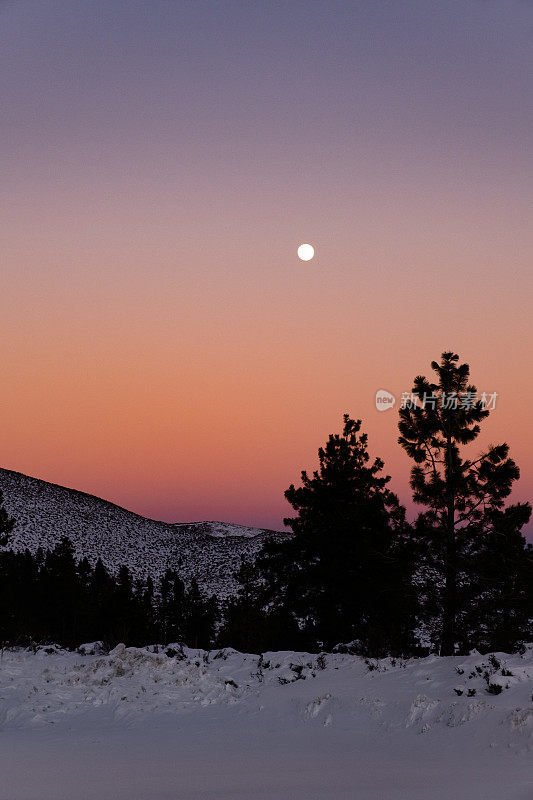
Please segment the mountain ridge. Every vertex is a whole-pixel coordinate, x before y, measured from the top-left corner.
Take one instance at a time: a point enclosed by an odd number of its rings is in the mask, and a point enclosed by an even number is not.
[[[195,576],[204,592],[224,598],[236,591],[235,573],[243,560],[250,560],[255,557],[266,540],[284,538],[291,534],[224,522],[208,521],[188,523],[177,522],[169,523],[150,519],[97,496],[32,477],[16,471],[0,468],[0,489],[3,493],[6,511],[17,520],[7,547],[14,550],[29,550],[34,553],[39,547],[50,549],[65,535],[72,541],[77,559],[86,557],[93,565],[99,556],[108,570],[115,573],[123,563],[129,567],[134,578],[141,579],[149,575],[156,580],[169,568],[175,569],[186,582]]]

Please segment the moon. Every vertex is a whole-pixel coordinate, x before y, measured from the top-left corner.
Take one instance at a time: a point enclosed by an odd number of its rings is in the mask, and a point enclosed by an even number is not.
[[[302,243],[298,248],[297,253],[300,260],[305,261],[309,261],[313,258],[315,251],[313,246],[307,243]]]

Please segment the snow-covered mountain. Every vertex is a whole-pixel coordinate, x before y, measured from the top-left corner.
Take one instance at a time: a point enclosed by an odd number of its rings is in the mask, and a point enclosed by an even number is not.
[[[127,564],[135,578],[149,575],[156,579],[169,567],[176,569],[186,581],[195,575],[203,589],[223,598],[234,591],[236,584],[233,576],[242,559],[253,559],[268,537],[284,537],[288,534],[221,522],[207,522],[171,524],[148,519],[94,496],[4,469],[0,469],[0,486],[8,513],[16,519],[16,526],[10,538],[9,547],[16,550],[28,549],[33,553],[40,547],[51,548],[64,536],[70,537],[78,558],[86,556],[93,565],[99,557],[110,571],[116,572],[121,564]]]

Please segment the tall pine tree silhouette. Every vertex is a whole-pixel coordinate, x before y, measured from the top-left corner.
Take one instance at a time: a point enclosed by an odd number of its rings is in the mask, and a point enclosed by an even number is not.
[[[407,645],[405,634],[409,626],[408,596],[400,546],[405,528],[405,513],[396,496],[388,487],[390,477],[383,474],[383,460],[369,458],[367,434],[361,432],[361,422],[344,415],[343,434],[330,435],[326,445],[318,450],[319,469],[310,476],[305,470],[301,474],[301,487],[291,485],[285,493],[286,498],[299,515],[285,520],[295,534],[297,568],[289,588],[294,606],[305,620],[304,624],[318,644],[329,647],[340,641],[358,640],[361,651],[378,655],[386,652],[403,650]]]
[[[374,655],[405,652],[411,648],[412,596],[409,587],[409,561],[405,558],[404,535],[407,529],[404,510],[388,487],[389,477],[383,474],[383,461],[369,458],[366,434],[360,432],[361,422],[344,415],[343,434],[333,434],[319,451],[319,468],[311,474],[301,472],[301,486],[291,485],[284,495],[298,515],[285,520],[295,534],[285,542],[269,542],[253,567],[239,598],[230,608],[229,624],[222,637],[225,642],[234,645],[245,638],[254,649],[301,648],[312,650],[328,649],[341,642],[353,642],[359,652]],[[252,635],[243,637],[243,623],[247,620],[255,626]]]
[[[440,655],[454,655],[459,635],[455,625],[468,600],[468,592],[464,591],[463,578],[473,585],[471,574],[483,560],[475,556],[482,542],[478,538],[503,531],[501,523],[505,519],[509,536],[517,534],[529,518],[531,511],[529,504],[518,504],[507,509],[503,518],[501,510],[519,474],[518,467],[508,455],[508,444],[492,446],[474,458],[467,457],[463,450],[479,436],[481,423],[490,413],[484,401],[478,398],[476,387],[469,382],[470,374],[469,364],[459,364],[458,354],[444,352],[440,364],[434,361],[430,364],[437,377],[434,382],[421,375],[415,378],[411,398],[400,410],[399,442],[415,463],[411,472],[411,485],[415,502],[426,506],[427,510],[420,517],[417,523],[418,534],[426,535],[437,555],[435,565],[440,566],[443,582],[441,600]]]

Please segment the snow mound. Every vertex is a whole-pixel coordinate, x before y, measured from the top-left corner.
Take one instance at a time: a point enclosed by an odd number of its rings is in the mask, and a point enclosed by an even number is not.
[[[533,747],[533,644],[514,655],[497,653],[484,657],[477,654],[464,658],[386,659],[375,661],[347,654],[307,654],[287,651],[252,655],[228,649],[209,651],[190,649],[178,644],[126,647],[122,643],[105,655],[99,642],[82,645],[74,654],[51,645],[33,651],[22,649],[5,650],[0,661],[0,728],[39,726],[97,713],[114,724],[141,722],[147,714],[180,716],[213,707],[235,707],[240,714],[254,714],[266,710],[279,719],[288,718],[309,724],[351,726],[372,725],[384,731],[427,735],[438,729],[469,728],[486,747],[497,745]]]
[[[533,744],[533,645],[514,655],[498,653],[457,658],[396,659],[368,660],[346,653],[322,654],[275,652],[258,656],[227,649],[208,652],[186,648],[178,643],[137,648],[120,645],[106,653],[99,641],[81,645],[77,652],[67,652],[56,646],[7,650],[0,654],[0,768],[6,800],[73,800],[169,800],[231,800],[254,797],[258,800],[398,800],[464,800],[529,800],[533,795],[531,764]]]

